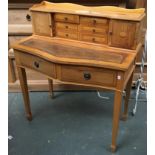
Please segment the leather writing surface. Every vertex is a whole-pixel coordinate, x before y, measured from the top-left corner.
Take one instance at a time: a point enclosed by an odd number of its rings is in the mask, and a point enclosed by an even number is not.
[[[63,45],[58,43],[52,42],[52,43],[47,41],[36,39],[30,39],[26,41],[25,41],[19,44],[22,45],[33,48],[46,52],[58,57],[70,58],[79,59],[95,60],[98,61],[112,62],[114,63],[121,64],[127,55],[125,53],[121,54],[112,52],[98,50],[86,49],[81,47],[71,46]]]

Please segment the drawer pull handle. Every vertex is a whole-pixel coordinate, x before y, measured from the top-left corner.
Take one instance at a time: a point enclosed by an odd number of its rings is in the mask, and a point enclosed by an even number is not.
[[[86,80],[90,80],[91,78],[91,74],[89,73],[84,73],[84,79]]]
[[[66,24],[65,28],[68,29],[68,26]]]
[[[92,38],[92,41],[95,42],[95,38]]]
[[[68,19],[67,17],[64,18],[66,22]]]
[[[96,20],[93,20],[93,24],[96,24]]]
[[[96,31],[95,29],[92,30],[94,34]]]
[[[37,68],[39,68],[39,63],[38,62],[34,62],[34,66]]]
[[[31,17],[28,13],[26,16],[27,21],[31,21]]]
[[[70,35],[66,34],[66,38],[67,37]]]
[[[112,35],[112,31],[109,31],[109,35]]]

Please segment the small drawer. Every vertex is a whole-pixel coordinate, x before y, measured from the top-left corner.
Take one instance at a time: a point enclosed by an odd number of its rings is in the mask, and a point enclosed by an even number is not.
[[[30,68],[31,69],[35,70],[51,77],[56,78],[56,75],[55,64],[53,64],[53,63],[38,57],[39,56],[35,56],[30,54],[19,52],[15,52],[16,61],[17,65],[19,65]]]
[[[69,32],[56,31],[56,36],[64,38],[73,39],[78,39],[78,34],[76,33],[67,33]]]
[[[75,24],[63,23],[57,22],[55,23],[56,31],[70,31],[71,33],[71,31],[75,32],[78,31],[78,26]]]
[[[54,20],[57,21],[61,22],[74,23],[79,23],[79,16],[77,15],[68,14],[56,13],[54,16]]]
[[[80,29],[81,32],[87,34],[94,34],[98,35],[96,34],[101,35],[107,35],[108,33],[108,28],[107,27],[99,28],[95,27],[91,27],[81,26]]]
[[[100,27],[104,26],[108,24],[108,20],[104,18],[89,17],[80,17],[80,24],[82,25],[93,26]]]
[[[63,81],[77,83],[87,84],[108,86],[115,86],[116,82],[116,72],[111,70],[95,68],[88,67],[70,66],[65,65],[61,67],[61,80]]]
[[[80,40],[90,42],[96,43],[107,44],[107,36],[103,36],[99,37],[94,35],[87,35],[83,34],[80,36]]]

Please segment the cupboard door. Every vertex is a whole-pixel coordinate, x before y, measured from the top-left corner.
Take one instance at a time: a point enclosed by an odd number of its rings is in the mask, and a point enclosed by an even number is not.
[[[36,12],[32,11],[31,13],[32,17],[33,31],[34,34],[48,36],[53,36],[52,31],[52,18],[50,13],[42,12]]]
[[[125,48],[130,49],[135,49],[135,43],[136,27],[136,22],[126,21],[112,20],[110,21],[109,34],[109,45],[115,47]]]

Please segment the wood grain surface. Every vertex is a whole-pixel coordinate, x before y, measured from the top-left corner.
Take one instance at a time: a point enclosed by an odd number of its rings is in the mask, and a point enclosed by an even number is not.
[[[47,39],[43,37],[36,36],[32,36],[25,39],[19,43],[13,45],[13,48],[19,50],[23,51],[40,56],[50,61],[53,61],[59,63],[69,64],[84,65],[100,67],[105,67],[113,69],[127,70],[130,64],[132,63],[136,56],[136,53],[130,53],[126,52],[114,51],[109,52],[108,49],[101,48],[98,51],[95,45],[94,48],[92,43],[91,48],[88,47],[90,46],[84,43],[82,44],[77,44],[73,45],[69,39],[64,42],[63,38],[62,40],[53,38],[51,39]],[[67,42],[67,44],[64,43]]]

